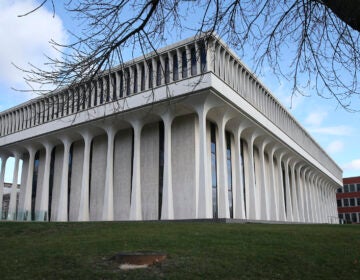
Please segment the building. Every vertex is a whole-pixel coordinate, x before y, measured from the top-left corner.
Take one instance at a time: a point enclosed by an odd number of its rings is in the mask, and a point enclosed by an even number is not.
[[[7,218],[8,214],[10,199],[11,190],[12,184],[8,183],[4,183],[3,193],[2,200],[2,206],[0,210],[0,219],[4,220]],[[20,189],[18,188],[20,187],[18,184],[17,188],[16,197],[16,210],[18,206],[19,194]]]
[[[343,187],[339,187],[336,194],[338,210],[339,219],[347,223],[360,223],[360,177],[350,177],[343,179]]]
[[[241,62],[237,57],[218,37],[204,35],[187,39],[126,63],[85,83],[25,102],[0,114],[0,149],[3,171],[8,157],[15,157],[14,182],[17,182],[19,161],[23,161],[18,212],[11,196],[8,219],[47,221],[136,220],[220,218],[317,223],[332,222],[337,213],[335,194],[341,183],[342,171],[336,164],[266,88]],[[0,187],[4,177],[4,171],[0,177]]]

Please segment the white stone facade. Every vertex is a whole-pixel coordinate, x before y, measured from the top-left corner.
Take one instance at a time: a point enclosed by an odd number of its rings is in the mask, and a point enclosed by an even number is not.
[[[200,36],[182,41],[113,69],[82,85],[37,98],[0,113],[0,153],[2,161],[0,180],[0,198],[3,191],[5,163],[10,156],[15,158],[13,182],[14,194],[17,186],[19,161],[23,161],[19,205],[16,210],[16,195],[11,196],[7,219],[47,221],[152,220],[223,218],[314,223],[327,223],[337,218],[336,190],[342,183],[342,171],[314,140],[226,46],[219,38]]]

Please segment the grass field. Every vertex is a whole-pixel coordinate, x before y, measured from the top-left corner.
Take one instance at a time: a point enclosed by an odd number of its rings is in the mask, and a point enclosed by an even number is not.
[[[16,223],[4,223],[0,224],[0,279],[288,279],[360,279],[360,226],[352,225],[279,225],[245,224],[193,223],[116,223]],[[117,252],[138,250],[167,252],[168,258],[162,263],[145,269],[128,271],[121,270],[109,258]]]

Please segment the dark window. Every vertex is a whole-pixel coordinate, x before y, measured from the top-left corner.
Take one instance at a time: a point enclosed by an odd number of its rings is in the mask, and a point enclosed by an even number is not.
[[[217,196],[217,172],[216,151],[216,128],[215,124],[211,123],[210,129],[211,141],[211,160],[212,180],[212,200],[213,218],[218,218]]]
[[[35,155],[34,163],[30,163],[33,164],[34,164],[33,179],[32,184],[31,203],[31,213],[25,213],[24,221],[25,220],[26,220],[28,215],[30,214],[31,215],[30,218],[31,220],[35,220],[35,206],[37,187],[38,180],[40,157],[40,153],[38,150]]]
[[[119,95],[121,99],[124,95],[124,79],[123,72],[121,71],[119,72],[120,80],[120,90],[119,88],[120,92]]]
[[[349,206],[349,200],[346,198],[344,198],[343,201],[343,206],[345,207]]]
[[[159,192],[158,211],[158,218],[160,221],[161,217],[162,211],[163,183],[164,163],[164,126],[163,122],[160,122],[159,125]]]
[[[360,198],[357,198],[357,206],[360,206]]]
[[[137,93],[138,89],[137,81],[138,83],[137,70],[135,66],[133,69],[133,83],[134,81],[133,89],[133,93]]]
[[[227,166],[228,186],[228,198],[229,206],[230,218],[233,218],[233,201],[232,182],[232,173],[231,154],[231,137],[230,133],[226,132],[226,144],[227,148],[226,152],[227,160]]]
[[[151,61],[149,64],[148,62],[149,77],[149,82],[148,80],[149,84],[149,88],[152,88],[153,86],[153,69]]]
[[[100,104],[103,104],[104,100],[104,93],[103,80],[101,79],[97,82],[99,82],[99,87],[100,101],[99,100]]]
[[[355,185],[354,184],[350,184],[349,191],[350,192],[355,192]]]
[[[343,214],[338,214],[339,219],[343,219]]]
[[[106,86],[106,93],[105,91],[106,97],[106,102],[109,102],[110,100],[110,94],[111,96],[110,89],[110,78],[112,77],[108,76],[105,78]]]
[[[197,74],[197,70],[196,67],[197,69],[196,65],[197,67],[196,58],[196,50],[195,48],[191,48],[191,74],[192,76]]]
[[[176,81],[177,81],[179,76],[178,69],[179,71],[178,66],[178,59],[177,54],[174,54],[173,57],[173,80]]]
[[[77,96],[76,100],[77,99],[76,103],[77,111],[80,111],[81,95],[79,94],[81,94],[81,90],[79,86],[77,89]],[[52,110],[52,120],[54,117],[54,110]]]
[[[51,219],[51,213],[52,207],[51,209],[52,203],[52,199],[54,180],[54,172],[55,156],[55,152],[56,148],[55,147],[52,151],[51,155],[50,166],[49,186],[49,190],[48,205],[48,210],[44,218],[45,221],[50,221]]]
[[[129,69],[127,69],[125,70],[126,76],[126,95],[129,96],[130,94],[130,73]]]
[[[186,51],[185,49],[182,53],[182,78],[187,78],[187,62]]]
[[[351,221],[355,223],[359,222],[357,220],[357,213],[352,213],[351,216]]]
[[[116,75],[115,73],[112,73],[111,77],[112,91],[112,99],[115,100],[117,99],[116,93],[117,95],[116,90],[117,86]]]
[[[342,207],[341,200],[337,200],[337,205],[338,207]]]
[[[206,50],[205,45],[203,42],[200,46],[200,55],[201,71],[202,73],[206,71],[206,63],[207,65],[206,56]]]
[[[157,62],[156,78],[156,86],[160,86],[161,84],[161,77],[162,79],[161,70],[162,72],[161,62],[159,59]]]
[[[66,114],[67,115],[69,114],[70,104],[69,105],[70,99],[70,95],[71,95],[70,91],[67,91],[67,95],[64,96],[65,100]],[[96,92],[95,93],[96,95]]]
[[[88,98],[87,96],[88,100],[87,99],[88,103],[88,108],[92,107],[91,105],[92,97],[92,93],[91,95],[92,90],[92,86],[91,83],[89,83],[87,84]]]
[[[80,88],[82,88],[81,103],[81,107],[83,111],[85,108],[87,98],[86,96],[86,92],[87,90],[85,85]]]
[[[141,67],[141,91],[145,90],[145,68],[143,64]]]
[[[349,191],[349,185],[345,184],[347,185],[344,185],[344,193],[350,192]]]
[[[357,184],[357,192],[360,192],[360,184]]]
[[[349,206],[355,206],[355,198],[351,198],[348,200],[350,200],[349,204],[351,205]]]
[[[241,150],[240,157],[240,161],[242,178],[243,194],[243,199],[242,203],[244,203],[244,207],[245,215],[246,217],[246,191],[244,185],[245,187],[245,173],[244,156],[244,142],[241,138],[240,141]],[[238,156],[237,154],[236,156]]]
[[[350,214],[349,213],[345,213],[345,218],[346,222],[350,222],[351,221]]]
[[[337,193],[342,193],[343,189],[341,187],[337,189]]]
[[[170,72],[169,63],[169,59],[167,56],[165,59],[165,83],[169,83],[170,81]]]

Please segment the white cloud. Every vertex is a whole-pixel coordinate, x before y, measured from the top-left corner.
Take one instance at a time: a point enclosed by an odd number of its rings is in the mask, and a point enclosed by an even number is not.
[[[344,125],[340,125],[338,126],[320,127],[311,127],[306,129],[311,133],[317,134],[334,135],[341,136],[350,135],[352,131],[352,128],[348,126]]]
[[[35,8],[39,3],[33,0],[27,0],[17,1],[1,1],[0,8],[0,36],[1,40],[0,49],[0,82],[9,86],[13,86],[22,82],[23,73],[14,67],[11,63],[27,68],[29,62],[40,67],[44,67],[45,58],[44,54],[57,58],[61,55],[55,49],[50,46],[49,41],[52,39],[58,42],[64,43],[67,39],[63,24],[59,16],[53,17],[52,12],[42,7],[34,13],[24,17],[18,17],[18,15],[23,14]]]
[[[345,170],[360,171],[360,159],[355,159],[350,162],[343,165],[342,168]]]
[[[317,126],[321,125],[323,121],[327,116],[328,115],[327,112],[323,112],[319,111],[321,112],[313,112],[309,114],[305,120],[305,123],[309,125],[316,126]]]
[[[332,154],[337,153],[343,150],[344,147],[344,143],[342,141],[336,140],[334,141],[332,141],[326,148],[326,150],[327,152]]]

